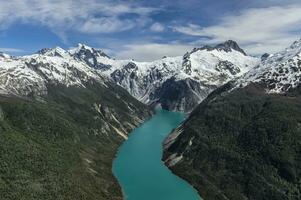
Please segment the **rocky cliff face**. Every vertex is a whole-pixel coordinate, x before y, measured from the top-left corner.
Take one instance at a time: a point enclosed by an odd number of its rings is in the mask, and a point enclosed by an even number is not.
[[[171,78],[165,81],[162,85],[156,89],[152,98],[156,99],[154,102],[155,105],[160,105],[164,109],[168,110],[183,111],[189,111],[193,109],[201,100],[206,98],[209,93],[216,87],[214,86],[206,85],[202,85],[195,80],[189,78],[181,80],[176,80],[175,77],[171,77]]]

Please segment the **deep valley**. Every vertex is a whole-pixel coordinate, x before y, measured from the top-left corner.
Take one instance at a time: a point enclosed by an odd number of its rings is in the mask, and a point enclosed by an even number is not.
[[[301,39],[284,50],[271,55],[265,54],[260,58],[248,55],[235,41],[229,40],[216,45],[206,45],[193,49],[182,56],[168,57],[149,62],[113,59],[101,50],[82,44],[68,50],[58,47],[50,49],[43,49],[31,55],[21,56],[12,56],[0,53],[0,189],[1,199],[7,200],[20,199],[28,200],[39,199],[85,199],[118,200],[122,199],[141,200],[145,190],[150,193],[149,198],[166,200],[173,199],[198,199],[197,193],[185,180],[189,182],[198,192],[201,197],[207,200],[276,199],[296,200],[301,198],[301,108],[300,88],[301,76]],[[116,164],[114,168],[115,178],[112,171],[113,161],[117,154]],[[149,121],[154,114],[156,107],[162,109]],[[188,116],[181,124],[185,112]],[[126,140],[133,131],[133,138]],[[132,173],[133,177],[123,178]],[[139,191],[134,190],[137,186],[141,187]],[[129,151],[122,152],[123,147]],[[143,179],[143,173],[148,175]],[[169,167],[173,174],[165,167]]]

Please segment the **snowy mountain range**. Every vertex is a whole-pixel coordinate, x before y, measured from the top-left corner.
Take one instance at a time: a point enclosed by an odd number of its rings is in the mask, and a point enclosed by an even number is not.
[[[247,56],[239,47],[235,41],[228,41],[215,47],[205,46],[201,48],[196,48],[182,56],[176,57],[167,57],[151,62],[139,62],[131,60],[118,60],[112,59],[102,53],[98,54],[98,50],[82,45],[77,51],[82,53],[76,55],[76,57],[97,69],[104,75],[123,87],[132,95],[144,103],[152,105],[159,105],[168,110],[186,111],[190,111],[214,89],[237,77],[242,75],[253,67],[258,63],[258,59],[253,57]]]
[[[205,46],[200,48],[196,48],[182,56],[174,57],[167,57],[151,62],[139,62],[131,60],[118,60],[111,58],[102,51],[79,43],[78,46],[69,50],[65,50],[59,47],[48,49],[43,49],[32,55],[17,57],[13,57],[6,54],[0,54],[0,93],[20,95],[42,95],[47,93],[47,84],[63,84],[67,86],[77,86],[84,87],[84,83],[91,79],[96,80],[104,85],[106,81],[112,81],[120,85],[136,98],[144,103],[155,106],[159,105],[168,110],[186,111],[190,111],[213,90],[231,80],[240,76],[248,71],[259,63],[259,59],[254,57],[249,56],[233,41],[225,41],[227,42],[213,46]]]
[[[296,87],[300,84],[301,78],[301,38],[299,41],[295,41],[291,46],[280,52],[272,55],[265,55],[262,60],[261,63],[239,78],[236,82],[236,87],[243,87],[247,85],[252,82],[262,84],[266,88],[266,92],[271,93],[284,93]]]
[[[84,86],[83,82],[86,82],[90,79],[100,80],[103,79],[97,72],[97,71],[84,63],[76,61],[73,57],[64,50],[60,48],[54,48],[56,49],[43,50],[36,54],[20,57],[11,57],[7,56],[2,58],[0,61],[0,88],[2,93],[20,95],[35,95],[39,96],[47,93],[47,89],[46,85],[49,83],[57,84],[59,83],[68,86],[74,85],[79,86]]]

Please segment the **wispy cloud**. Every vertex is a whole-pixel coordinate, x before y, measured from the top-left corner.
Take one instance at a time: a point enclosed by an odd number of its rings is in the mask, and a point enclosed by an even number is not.
[[[158,8],[147,7],[141,6],[134,2],[113,1],[103,0],[79,0],[75,1],[71,0],[66,0],[62,1],[56,0],[12,0],[8,1],[1,1],[0,12],[0,29],[5,29],[15,23],[36,23],[47,27],[59,35],[64,35],[64,31],[76,31],[84,33],[108,33],[125,31],[144,24],[140,21],[145,21],[149,20],[148,16],[152,13],[159,10]],[[135,15],[135,17],[128,17],[125,15]]]
[[[124,45],[122,50],[116,53],[116,57],[122,59],[134,58],[139,61],[150,61],[162,58],[164,56],[177,56],[182,55],[193,48],[193,46],[189,45],[173,43],[167,44],[151,43],[148,43],[144,44],[136,44]]]
[[[195,24],[189,24],[185,26],[173,26],[174,31],[189,35],[196,36],[209,37],[206,41],[208,43],[215,43],[230,39],[238,41],[250,54],[260,54],[266,52],[273,52],[278,51],[289,45],[293,41],[301,37],[300,33],[301,21],[301,4],[290,5],[279,7],[255,8],[247,9],[242,11],[237,15],[232,15],[224,17],[218,24],[206,27],[202,27]]]
[[[150,28],[151,31],[156,32],[161,32],[165,30],[165,28],[161,23],[155,22],[157,23],[152,24]]]
[[[0,52],[9,53],[23,53],[24,51],[25,50],[13,48],[0,48]]]
[[[122,20],[116,17],[103,17],[99,18],[93,18],[86,21],[82,24],[80,26],[78,29],[80,32],[87,33],[105,33],[120,32],[131,29],[136,26],[136,22],[132,20]]]

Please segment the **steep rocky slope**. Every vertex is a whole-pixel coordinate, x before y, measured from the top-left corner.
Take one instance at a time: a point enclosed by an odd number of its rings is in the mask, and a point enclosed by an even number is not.
[[[229,83],[211,93],[191,114],[185,122],[171,134],[165,143],[164,161],[177,174],[186,179],[196,187],[201,195],[206,199],[296,199],[301,199],[301,190],[300,186],[301,180],[301,131],[300,127],[301,117],[300,74],[301,67],[300,63],[301,39],[285,50],[276,54],[267,56],[260,64],[237,80]]]

